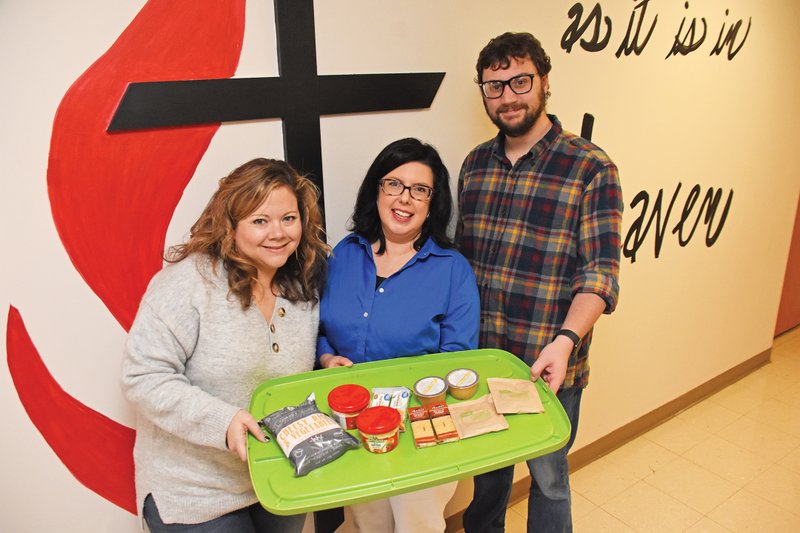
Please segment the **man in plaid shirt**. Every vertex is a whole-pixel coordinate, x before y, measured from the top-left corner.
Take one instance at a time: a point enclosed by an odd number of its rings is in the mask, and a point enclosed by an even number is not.
[[[476,147],[464,160],[458,183],[460,213],[457,235],[460,251],[469,259],[475,272],[481,299],[480,346],[506,349],[531,365],[531,378],[542,377],[559,398],[572,424],[572,435],[565,449],[528,461],[531,478],[527,531],[572,531],[571,504],[566,454],[575,439],[582,391],[589,378],[588,355],[593,325],[603,313],[612,313],[617,303],[621,234],[622,199],[617,167],[599,147],[563,129],[556,116],[546,114],[551,64],[539,41],[529,33],[506,33],[491,40],[481,52],[477,64],[477,79],[487,114],[500,131],[496,137]],[[474,498],[463,516],[466,533],[504,532],[504,519],[513,480],[513,466],[475,477]]]

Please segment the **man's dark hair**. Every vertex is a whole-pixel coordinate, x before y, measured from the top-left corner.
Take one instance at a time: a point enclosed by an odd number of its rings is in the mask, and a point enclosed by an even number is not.
[[[404,138],[391,143],[380,152],[368,170],[359,190],[355,206],[348,229],[361,235],[370,242],[380,241],[378,254],[385,252],[385,239],[377,207],[377,200],[379,192],[379,180],[401,165],[411,162],[418,162],[426,165],[432,170],[434,191],[429,201],[429,216],[422,226],[420,235],[414,243],[414,249],[419,250],[429,236],[441,247],[448,248],[453,246],[452,240],[448,237],[447,232],[452,213],[452,199],[449,182],[449,173],[435,148],[414,138]]]
[[[550,59],[543,49],[540,41],[531,34],[526,32],[515,33],[507,32],[490,40],[488,44],[480,51],[476,66],[478,83],[482,82],[482,74],[485,69],[503,69],[509,67],[511,58],[521,59],[530,58],[535,66],[540,77],[549,73],[551,69]]]

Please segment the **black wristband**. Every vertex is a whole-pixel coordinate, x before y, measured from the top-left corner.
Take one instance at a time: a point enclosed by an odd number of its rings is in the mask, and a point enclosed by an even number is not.
[[[573,343],[575,348],[577,349],[581,342],[581,338],[578,334],[571,330],[567,329],[560,329],[554,336],[553,341],[557,337],[561,335],[568,337]]]

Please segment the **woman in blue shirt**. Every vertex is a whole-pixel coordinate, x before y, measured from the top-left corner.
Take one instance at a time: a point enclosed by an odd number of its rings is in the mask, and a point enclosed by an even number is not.
[[[455,249],[447,232],[453,209],[448,172],[435,148],[416,139],[409,138],[395,141],[382,150],[370,167],[360,187],[348,235],[334,249],[328,264],[328,279],[320,306],[320,333],[317,350],[320,365],[326,368],[405,356],[472,349],[476,349],[479,323],[479,299],[474,275],[467,260]],[[353,506],[351,510],[358,530],[373,532],[443,532],[445,527],[443,512],[456,487],[456,482]]]

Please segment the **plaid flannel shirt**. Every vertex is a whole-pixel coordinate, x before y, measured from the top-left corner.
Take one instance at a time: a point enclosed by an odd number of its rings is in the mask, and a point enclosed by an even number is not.
[[[599,147],[564,130],[556,117],[550,114],[553,127],[532,149],[512,166],[506,156],[502,134],[474,149],[463,162],[458,182],[459,216],[457,239],[460,250],[472,264],[480,291],[481,309],[480,347],[499,348],[513,353],[530,365],[561,327],[575,294],[580,292],[597,293],[606,303],[605,313],[612,313],[617,303],[623,203],[617,167]],[[588,354],[591,338],[591,330],[584,338],[579,351],[571,356],[564,386],[586,387],[589,375]]]

